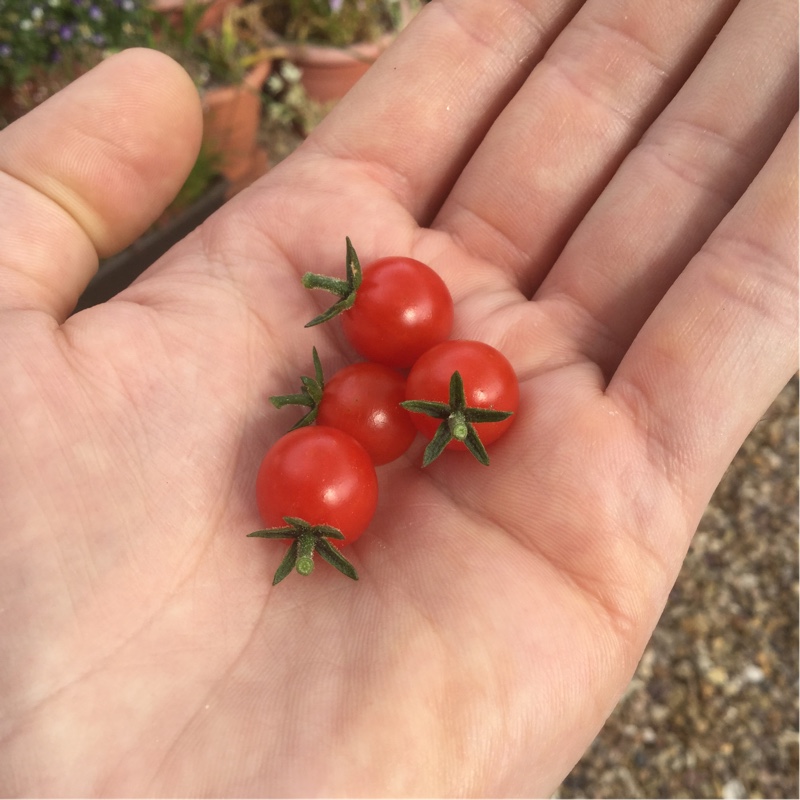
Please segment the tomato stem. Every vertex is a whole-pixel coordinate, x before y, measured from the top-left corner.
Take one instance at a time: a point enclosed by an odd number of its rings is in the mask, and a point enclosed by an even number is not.
[[[342,298],[346,297],[350,292],[351,288],[347,282],[340,279],[313,273],[305,273],[301,280],[304,287],[308,289],[323,289]]]
[[[447,419],[448,427],[452,437],[462,442],[466,439],[469,432],[469,426],[462,413],[458,412],[452,412]]]
[[[307,576],[313,571],[314,567],[313,555],[316,548],[316,535],[309,533],[304,533],[299,536],[298,541],[298,555],[295,567],[297,572],[302,575]]]

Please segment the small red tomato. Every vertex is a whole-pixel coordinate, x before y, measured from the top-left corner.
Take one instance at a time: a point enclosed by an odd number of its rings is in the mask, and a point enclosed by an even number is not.
[[[411,419],[411,414],[399,405],[405,398],[405,378],[397,371],[384,365],[370,362],[360,362],[344,367],[325,383],[324,390],[316,419],[317,424],[337,428],[351,435],[366,449],[376,466],[395,460],[408,449],[416,435],[416,429]]]
[[[378,260],[364,268],[362,281],[358,289],[353,306],[342,314],[343,331],[354,348],[368,360],[399,368],[409,367],[427,350],[448,338],[453,326],[453,302],[446,285],[436,272],[422,262],[406,257],[386,257]]]
[[[358,539],[367,527],[375,512],[378,496],[377,476],[370,456],[356,440],[342,430],[321,426],[310,426],[291,431],[279,439],[266,454],[259,469],[256,482],[257,503],[262,518],[268,529],[285,525],[284,517],[297,517],[312,525],[330,525],[345,535],[343,540],[330,539],[332,544],[341,547]]]
[[[483,342],[468,340],[450,340],[425,352],[412,367],[406,382],[406,396],[408,400],[423,400],[448,404],[451,379],[455,371],[459,372],[463,381],[466,405],[470,407],[516,413],[519,405],[519,386],[517,377],[511,364],[498,350]],[[473,423],[481,442],[485,445],[497,440],[512,424],[514,415],[501,421]],[[414,424],[429,440],[433,438],[442,420],[414,412],[412,419]],[[468,449],[461,441],[454,440],[447,443],[447,449],[462,450]]]

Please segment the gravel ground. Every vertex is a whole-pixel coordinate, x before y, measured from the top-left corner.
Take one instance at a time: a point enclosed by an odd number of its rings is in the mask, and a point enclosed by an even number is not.
[[[798,378],[793,379],[744,443],[709,504],[665,611],[626,694],[589,751],[560,787],[556,798],[798,798]]]

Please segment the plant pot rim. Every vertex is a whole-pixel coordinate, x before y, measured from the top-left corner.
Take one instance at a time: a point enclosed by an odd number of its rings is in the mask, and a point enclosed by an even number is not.
[[[312,64],[317,63],[348,63],[354,60],[373,62],[396,39],[396,33],[390,32],[383,35],[377,40],[369,42],[360,42],[341,47],[333,45],[307,42],[299,43],[280,39],[281,46],[286,50],[288,60]]]
[[[205,103],[208,96],[220,96],[235,95],[243,88],[256,92],[260,91],[272,67],[272,59],[267,59],[258,62],[249,68],[241,80],[236,83],[211,83],[200,91],[201,98]]]

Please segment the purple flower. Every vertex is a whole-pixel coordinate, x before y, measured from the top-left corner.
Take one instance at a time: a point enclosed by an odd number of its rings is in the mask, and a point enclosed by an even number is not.
[[[329,0],[329,6],[332,13],[339,13],[342,7],[344,0]]]
[[[95,5],[93,5],[89,8],[88,13],[89,17],[93,20],[98,21],[103,19],[103,14],[102,10]]]
[[[59,35],[62,41],[70,41],[73,36],[73,31],[71,27],[67,25],[65,25],[60,28]]]
[[[0,44],[0,58],[7,58],[11,56],[12,52],[12,48],[7,44],[3,43],[4,44]]]

